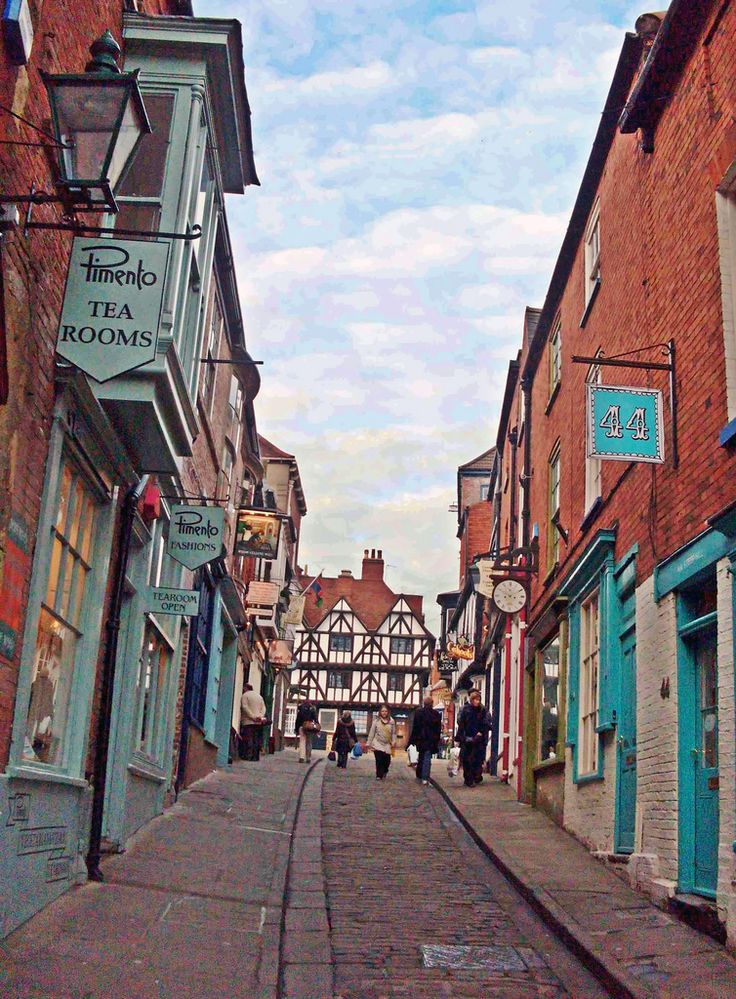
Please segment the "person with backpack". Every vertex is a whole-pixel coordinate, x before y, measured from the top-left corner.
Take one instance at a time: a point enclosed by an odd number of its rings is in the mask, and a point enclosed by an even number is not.
[[[344,710],[339,721],[337,723],[336,729],[333,735],[331,747],[332,751],[337,753],[337,768],[347,769],[347,757],[357,742],[357,736],[355,726],[351,714],[349,710]]]
[[[299,762],[307,762],[311,761],[312,743],[315,734],[319,733],[321,728],[317,719],[317,710],[311,700],[307,699],[298,707],[295,723],[295,733],[299,738]]]

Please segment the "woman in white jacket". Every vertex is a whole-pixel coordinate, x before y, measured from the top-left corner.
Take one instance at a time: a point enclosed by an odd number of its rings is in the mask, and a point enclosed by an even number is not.
[[[375,757],[376,779],[383,780],[387,775],[391,762],[392,755],[396,744],[396,725],[390,714],[388,707],[385,705],[380,708],[378,715],[373,719],[367,742],[367,748],[372,749]]]

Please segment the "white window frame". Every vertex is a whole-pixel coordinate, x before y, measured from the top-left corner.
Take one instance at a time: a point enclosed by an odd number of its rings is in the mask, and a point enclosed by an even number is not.
[[[601,248],[600,235],[600,203],[598,198],[593,207],[586,227],[584,239],[585,296],[586,307],[590,300],[600,279]]]
[[[286,705],[282,734],[286,736],[294,735],[295,729],[296,718],[298,707],[297,705]]]
[[[559,316],[555,322],[549,338],[549,398],[551,399],[554,393],[561,382],[561,371],[562,363],[561,344],[562,338],[561,319]]]
[[[600,609],[599,602],[600,592],[597,588],[580,606],[579,703],[578,757],[577,773],[578,777],[590,776],[598,773],[598,747],[599,737],[597,732],[599,708],[600,676]]]
[[[548,568],[552,569],[559,560],[560,535],[554,522],[560,512],[561,466],[561,445],[559,439],[551,451],[548,461],[547,498],[548,506],[548,519],[547,560]],[[556,482],[554,471],[556,467]]]
[[[736,162],[735,160],[715,194],[719,249],[724,347],[727,405],[727,413],[729,422],[736,419]]]
[[[584,516],[588,514],[595,503],[602,496],[602,462],[600,458],[589,457],[586,451],[585,464],[585,499]],[[601,385],[601,369],[599,365],[594,365],[589,369],[586,379],[586,384]]]

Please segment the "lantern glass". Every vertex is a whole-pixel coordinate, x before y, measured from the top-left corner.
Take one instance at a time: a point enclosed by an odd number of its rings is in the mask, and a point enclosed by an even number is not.
[[[63,148],[60,152],[60,185],[68,202],[84,207],[116,209],[112,192],[123,178],[139,140],[150,128],[138,86],[136,73],[114,75],[110,73],[87,73],[80,74],[45,75],[55,132]]]

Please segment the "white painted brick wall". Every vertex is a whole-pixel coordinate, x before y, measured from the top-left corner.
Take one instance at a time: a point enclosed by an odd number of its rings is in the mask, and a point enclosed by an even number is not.
[[[564,827],[594,851],[612,852],[613,848],[616,772],[615,732],[604,733],[603,742],[603,779],[579,785],[574,784],[572,777],[573,773],[572,753],[570,749],[566,749],[564,816]]]
[[[636,590],[637,678],[637,793],[636,853],[657,856],[659,877],[675,882],[677,878],[677,837],[678,747],[676,631],[676,602],[674,594],[667,595],[657,605],[654,600],[654,579],[650,576]],[[670,698],[662,698],[660,691],[664,678],[669,678]]]

